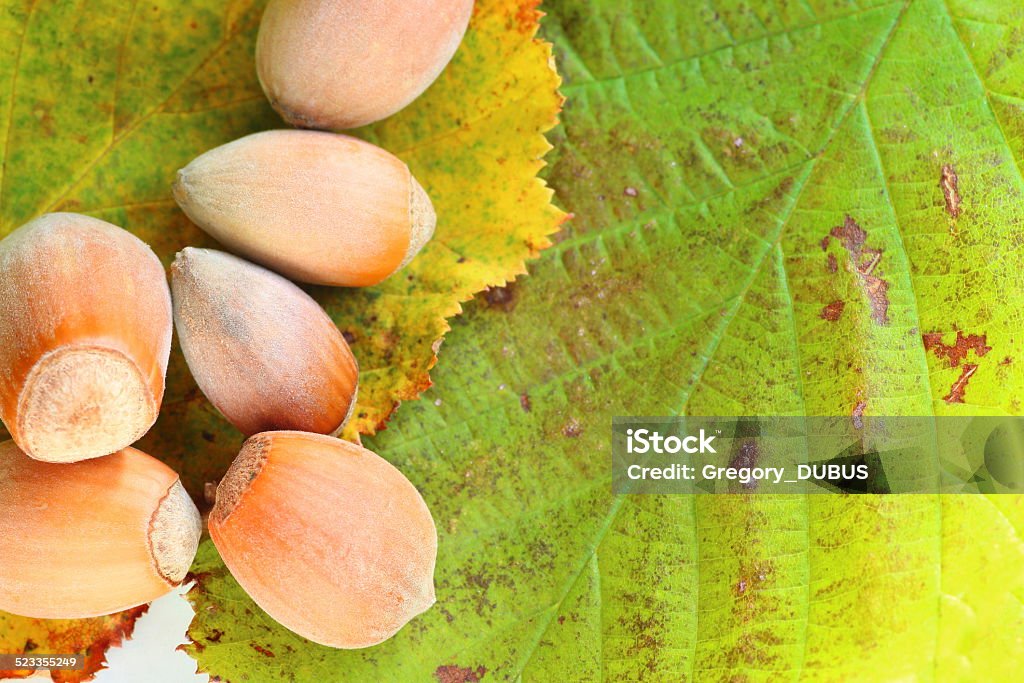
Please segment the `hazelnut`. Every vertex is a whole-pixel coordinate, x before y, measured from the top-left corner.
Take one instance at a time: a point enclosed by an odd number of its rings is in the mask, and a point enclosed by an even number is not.
[[[252,134],[204,153],[178,172],[173,194],[181,208],[198,225],[230,250],[296,281],[337,286],[363,286],[377,284],[408,263],[431,237],[437,220],[429,198],[403,162],[378,147],[352,137],[313,131],[278,130]]]
[[[175,323],[184,356],[198,385],[214,406],[246,436],[267,430],[288,429],[336,435],[341,430],[355,405],[358,377],[357,363],[343,336],[325,312],[308,294],[282,276],[229,254],[215,250],[188,248],[179,253],[171,268]]]
[[[313,642],[340,648],[362,648],[382,642],[435,602],[433,578],[438,540],[432,516],[417,490],[393,465],[362,447],[330,437],[298,432],[269,432],[250,437],[218,487],[217,500],[209,519],[210,534],[228,569],[258,605],[282,625]]]
[[[0,243],[0,416],[17,445],[33,458],[55,462],[69,462],[106,455],[126,447],[144,435],[156,420],[162,400],[172,333],[171,301],[163,265],[149,247],[131,233],[98,219],[68,212],[45,215],[19,228]]]
[[[291,124],[302,128],[337,129],[355,128],[390,116],[412,102],[438,77],[459,47],[472,13],[473,0],[271,0],[264,13],[257,40],[256,59],[258,77],[273,107]]]
[[[27,617],[54,619],[85,618],[109,614],[152,601],[181,584],[194,558],[201,533],[200,515],[172,469],[154,458],[130,447],[106,457],[69,464],[46,463],[29,458],[11,441],[0,443],[0,610]]]

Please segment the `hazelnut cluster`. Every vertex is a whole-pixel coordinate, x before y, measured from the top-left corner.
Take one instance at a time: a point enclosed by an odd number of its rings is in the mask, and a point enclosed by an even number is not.
[[[337,438],[357,403],[358,366],[350,348],[327,314],[296,282],[349,287],[374,285],[406,265],[432,237],[436,219],[431,201],[406,164],[381,148],[352,137],[315,130],[276,130],[250,135],[200,155],[177,174],[173,195],[185,213],[228,251],[185,247],[172,264],[170,288],[162,264],[148,246],[129,232],[94,217],[67,213],[47,214],[24,225],[0,242],[0,417],[13,439],[0,445],[0,610],[37,618],[82,618],[107,614],[152,601],[185,579],[202,535],[201,516],[173,470],[131,446],[155,424],[161,406],[173,328],[197,385],[219,411],[248,438],[219,484],[207,527],[226,565],[248,594],[279,623],[314,642],[341,648],[366,647],[383,641],[433,604],[437,534],[430,512],[416,488],[391,464],[368,450]],[[472,11],[472,0],[270,0],[261,24],[256,53],[257,74],[273,106],[291,123],[304,128],[351,128],[387,117],[411,102],[439,75],[458,47]]]

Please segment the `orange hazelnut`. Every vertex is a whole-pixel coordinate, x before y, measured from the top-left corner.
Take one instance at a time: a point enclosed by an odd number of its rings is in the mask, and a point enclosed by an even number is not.
[[[416,488],[390,463],[362,447],[330,437],[298,432],[269,432],[250,437],[218,487],[216,502],[209,519],[210,534],[228,569],[258,605],[282,625],[313,642],[340,648],[362,648],[382,642],[435,602],[433,578],[438,540],[431,514]]]
[[[130,447],[106,457],[69,464],[46,463],[27,457],[12,440],[0,444],[0,610],[27,617],[68,619],[101,616],[147,603],[169,592],[183,580],[195,556],[201,532],[200,515],[172,469],[154,458]]]
[[[111,454],[141,438],[155,422],[162,400],[172,332],[170,295],[163,266],[148,246],[129,232],[100,220],[79,214],[57,213],[43,216],[19,228],[0,243],[0,416],[15,442],[31,457],[52,462],[69,462]]]

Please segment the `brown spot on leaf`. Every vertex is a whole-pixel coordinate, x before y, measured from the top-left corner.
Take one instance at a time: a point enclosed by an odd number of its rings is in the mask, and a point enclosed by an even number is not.
[[[526,412],[531,412],[532,408],[531,402],[528,394],[522,394],[519,398],[520,405],[522,409]]]
[[[771,562],[764,560],[755,560],[751,562],[745,562],[741,565],[739,575],[736,582],[733,587],[733,594],[738,598],[745,596],[748,592],[756,589],[767,580],[773,569]],[[753,596],[749,596],[753,601]]]
[[[272,658],[276,656],[272,651],[257,644],[251,643],[251,647],[256,651],[262,655],[266,657],[270,657]]]
[[[879,325],[889,324],[888,313],[889,301],[887,292],[889,283],[876,273],[882,258],[882,250],[866,246],[868,234],[851,216],[847,215],[843,224],[832,228],[829,234],[822,240],[822,248],[827,249],[831,238],[837,239],[846,251],[851,268],[858,278],[861,289],[868,299],[871,309],[871,317]]]
[[[488,307],[492,307],[505,312],[511,311],[516,305],[518,296],[513,283],[510,283],[503,287],[492,287],[486,290],[483,295]]]
[[[577,277],[571,289],[567,290],[566,297],[574,309],[581,309],[594,304],[602,305],[606,300],[615,300],[633,292],[644,289],[646,285],[642,274],[627,275],[605,267],[605,260],[591,260],[589,264],[579,264],[582,268],[582,277]]]
[[[744,440],[737,449],[735,454],[732,458],[729,466],[738,468],[747,467],[754,467],[758,460],[760,453],[756,441],[752,440]]]
[[[758,156],[756,150],[759,141],[758,136],[753,133],[747,133],[740,135],[726,129],[715,127],[709,127],[702,130],[702,137],[705,143],[715,154],[716,158],[722,163],[729,161],[738,166],[749,167],[756,163]]]
[[[777,205],[780,201],[788,195],[791,190],[795,179],[791,176],[787,176],[770,192],[748,206],[744,213],[748,215],[764,211],[771,211],[773,206]]]
[[[944,344],[942,340],[943,334],[939,332],[927,333],[921,336],[926,351],[932,351],[938,358],[947,360],[949,367],[958,367],[972,350],[979,358],[984,356],[992,349],[987,344],[986,335],[969,334],[965,336],[961,330],[957,330],[955,342],[951,345]]]
[[[838,264],[835,255],[830,253],[827,258],[827,270],[831,273],[836,273],[838,269]]]
[[[949,393],[942,399],[949,404],[958,403],[964,403],[964,394],[969,381],[978,368],[978,364],[965,364],[962,369],[960,376],[954,383],[951,388]]]
[[[562,432],[564,436],[571,438],[576,438],[580,436],[583,430],[582,427],[576,418],[570,418],[569,422],[563,427]]]
[[[940,183],[945,199],[945,205],[946,211],[949,215],[954,220],[960,216],[961,212],[961,196],[959,192],[958,177],[954,168],[951,164],[947,164],[942,167]]]
[[[833,322],[839,320],[845,307],[845,303],[841,300],[836,300],[824,306],[820,314],[820,317],[825,320]]]
[[[866,402],[861,399],[855,406],[851,414],[854,426],[857,429],[863,429],[863,416],[867,406]]]
[[[893,143],[906,143],[911,142],[917,139],[917,134],[905,124],[898,127],[893,127],[883,128],[878,131],[881,136],[888,142]]]
[[[999,365],[1003,366],[1007,366],[1012,364],[1013,360],[1009,355],[1002,360],[1000,361]]]
[[[434,675],[439,683],[477,683],[482,680],[487,672],[485,667],[479,666],[475,669],[468,667],[460,667],[456,665],[444,665],[439,667],[435,670]]]
[[[206,571],[202,572],[189,572],[184,583],[195,582],[201,587],[205,583],[213,578],[217,578],[220,574],[216,574],[211,571]]]
[[[628,614],[618,618],[618,622],[624,627],[625,632],[630,635],[632,642],[627,648],[625,653],[628,658],[636,660],[638,664],[648,671],[654,672],[658,670],[658,665],[664,645],[663,639],[666,628],[666,620],[664,615],[656,613],[637,613],[631,609]],[[628,598],[631,603],[636,601],[639,596],[631,593]]]
[[[759,449],[756,441],[752,439],[743,439],[730,461],[729,466],[735,468],[751,468],[756,466],[760,455]],[[757,488],[758,484],[757,480],[751,479],[744,482],[740,482],[740,486],[745,489],[752,490]]]

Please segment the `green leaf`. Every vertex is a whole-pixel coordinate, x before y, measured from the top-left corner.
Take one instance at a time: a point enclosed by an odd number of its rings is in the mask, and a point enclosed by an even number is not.
[[[427,497],[439,528],[438,604],[384,645],[361,652],[339,652],[307,644],[274,624],[242,594],[207,543],[201,552],[193,651],[204,668],[227,680],[343,677],[347,680],[890,681],[1014,681],[1024,648],[1024,500],[1015,496],[610,496],[610,428],[613,415],[736,414],[905,415],[1019,413],[1022,390],[1018,302],[1024,287],[1019,262],[1024,114],[1013,94],[1024,86],[1024,15],[1017,2],[924,0],[868,3],[622,2],[562,0],[549,4],[545,29],[564,70],[568,99],[548,179],[575,218],[526,279],[481,299],[453,325],[430,391],[369,443],[407,473]],[[983,334],[990,352],[957,338]]]

